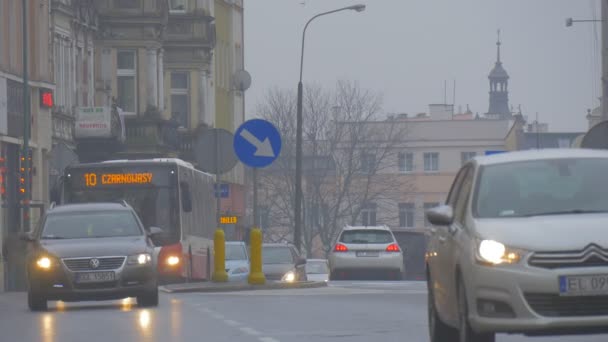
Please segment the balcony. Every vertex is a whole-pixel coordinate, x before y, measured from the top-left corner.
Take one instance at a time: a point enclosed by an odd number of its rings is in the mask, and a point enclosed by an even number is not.
[[[125,118],[126,130],[126,144],[127,146],[126,153],[130,155],[146,157],[152,157],[175,156],[180,148],[180,141],[177,129],[177,124],[173,122],[161,119],[151,118],[134,117],[132,118]]]

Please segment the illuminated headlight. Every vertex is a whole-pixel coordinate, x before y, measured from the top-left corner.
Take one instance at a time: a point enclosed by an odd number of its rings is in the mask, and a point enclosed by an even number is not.
[[[294,282],[296,277],[295,278],[295,273],[293,271],[289,271],[282,277],[282,281],[289,282]]]
[[[142,253],[142,254],[133,255],[129,256],[128,260],[128,264],[131,265],[143,265],[147,264],[151,262],[151,258],[150,254],[146,253]]]
[[[37,259],[36,264],[39,267],[37,268],[45,269],[49,269],[51,268],[53,263],[51,259],[48,257],[39,257],[41,258]]]
[[[177,256],[170,256],[166,259],[166,263],[170,266],[174,266],[179,264],[180,262],[180,258]]]
[[[249,271],[247,267],[239,267],[231,271],[232,274],[243,274],[248,272]]]
[[[499,242],[492,240],[483,240],[479,242],[477,250],[477,256],[480,262],[496,265],[503,264],[514,264],[518,263],[526,252],[521,250],[510,248]]]

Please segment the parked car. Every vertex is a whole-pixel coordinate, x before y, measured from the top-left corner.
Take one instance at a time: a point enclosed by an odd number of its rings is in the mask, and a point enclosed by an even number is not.
[[[403,254],[390,228],[386,226],[346,226],[342,231],[329,256],[330,276],[332,280],[344,279],[348,277],[375,276],[381,276],[396,280],[401,280],[404,270]]]
[[[313,281],[321,281],[320,282],[329,280],[329,264],[327,259],[307,259],[306,267],[305,267],[308,281]]]
[[[307,261],[300,256],[296,248],[292,244],[270,243],[265,243],[262,247],[263,269],[266,279],[271,280],[276,280],[288,282],[301,281],[306,281],[307,277],[305,267]]]
[[[474,158],[461,168],[455,178],[445,204],[427,211],[427,218],[433,225],[427,251],[428,315],[431,341],[494,342],[496,333],[515,333],[539,335],[606,332],[608,325],[608,222],[608,185],[604,177],[608,172],[608,152],[599,150],[569,149],[546,149],[537,151],[521,151]]]
[[[225,258],[225,262],[226,272],[228,273],[229,281],[246,281],[250,272],[250,263],[246,244],[244,242],[236,241],[227,241],[225,245],[226,249]]]
[[[152,238],[162,231],[158,228],[145,229],[133,209],[125,203],[98,203],[66,205],[50,208],[41,219],[41,224],[33,233],[22,234],[22,239],[28,241],[30,246],[26,261],[26,270],[29,308],[34,311],[46,310],[48,300],[76,301],[89,300],[106,300],[136,297],[139,306],[157,306],[159,301],[158,290],[157,268],[153,259],[154,249]]]

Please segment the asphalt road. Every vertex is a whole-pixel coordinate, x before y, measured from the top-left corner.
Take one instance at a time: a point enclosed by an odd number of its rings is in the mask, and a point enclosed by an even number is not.
[[[51,303],[49,312],[32,313],[27,310],[25,293],[10,293],[0,294],[0,341],[82,342],[161,341],[249,342],[368,341],[392,341],[427,342],[426,293],[423,283],[407,282],[336,282],[326,288],[240,292],[231,293],[203,294],[199,293],[162,295],[160,307],[152,309],[139,309],[129,300],[122,301],[71,303]],[[565,342],[608,342],[608,336],[533,338],[500,335],[498,342]]]

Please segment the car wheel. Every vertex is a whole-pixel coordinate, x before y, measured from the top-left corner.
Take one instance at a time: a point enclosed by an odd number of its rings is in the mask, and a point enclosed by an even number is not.
[[[459,342],[495,342],[495,333],[485,333],[481,334],[474,331],[471,327],[468,320],[468,307],[466,294],[466,290],[464,285],[461,280],[458,284],[458,303],[459,325]]]
[[[146,291],[143,295],[137,296],[137,302],[138,306],[143,307],[154,307],[158,306],[159,302],[159,297],[158,288],[156,287],[150,291]]]
[[[47,300],[44,296],[35,293],[30,290],[29,292],[28,290],[28,306],[31,311],[43,311],[47,310],[48,307]]]
[[[435,305],[433,292],[430,281],[427,284],[428,291],[427,297],[428,301],[427,305],[428,319],[429,333],[431,342],[436,342],[455,341],[458,335],[458,331],[444,323],[438,315]]]

